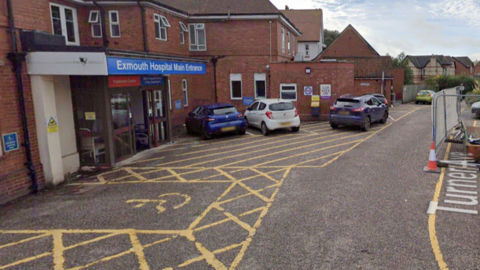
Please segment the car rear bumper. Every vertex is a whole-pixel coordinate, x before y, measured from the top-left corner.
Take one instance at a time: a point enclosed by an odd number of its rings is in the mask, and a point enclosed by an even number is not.
[[[270,119],[265,120],[265,122],[269,130],[273,130],[285,128],[298,127],[300,126],[300,119],[298,116],[291,119],[278,120],[272,119],[274,120]]]
[[[355,116],[349,115],[351,116],[345,116],[343,115],[341,116],[333,114],[334,115],[330,115],[330,122],[331,124],[344,125],[355,125],[359,126],[363,124],[365,120],[364,121],[364,116]]]
[[[242,117],[240,120],[223,123],[208,123],[206,130],[208,134],[219,134],[231,132],[241,131],[245,131],[247,127],[245,122]]]

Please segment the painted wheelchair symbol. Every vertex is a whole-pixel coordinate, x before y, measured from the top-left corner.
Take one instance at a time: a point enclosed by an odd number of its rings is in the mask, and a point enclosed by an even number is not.
[[[154,200],[146,199],[134,199],[130,200],[127,200],[126,203],[138,203],[133,207],[138,208],[140,208],[146,205],[151,203],[153,204],[157,204],[156,209],[158,210],[158,214],[162,213],[162,212],[166,211],[166,209],[163,205],[169,200],[163,199],[152,199]],[[190,196],[184,194],[176,193],[170,193],[166,194],[163,194],[158,196],[158,198],[163,198],[172,196],[176,196],[183,197],[184,200],[183,203],[175,205],[172,209],[178,209],[189,203],[191,199]]]

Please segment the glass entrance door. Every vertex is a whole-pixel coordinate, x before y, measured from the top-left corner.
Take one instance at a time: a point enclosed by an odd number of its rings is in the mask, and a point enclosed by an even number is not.
[[[166,99],[165,95],[165,91],[161,90],[144,90],[144,97],[146,101],[146,109],[145,111],[146,121],[148,124],[148,131],[151,144],[152,147],[155,147],[165,143],[168,139],[168,127]]]
[[[114,131],[113,136],[113,142],[115,157],[116,162],[120,161],[131,156],[135,153],[134,127],[132,119],[132,116],[130,100],[130,94],[126,93],[119,93],[110,95],[112,113],[113,127]]]

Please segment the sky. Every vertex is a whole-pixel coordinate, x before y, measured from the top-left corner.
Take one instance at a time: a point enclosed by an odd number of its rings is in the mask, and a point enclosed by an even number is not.
[[[322,9],[324,28],[330,30],[337,30],[341,32],[350,24],[360,33],[379,54],[395,56],[402,52],[408,55],[423,55],[440,54],[452,56],[468,56],[473,61],[480,60],[480,0],[293,0],[270,0],[278,9],[283,10],[287,4],[290,9]]]

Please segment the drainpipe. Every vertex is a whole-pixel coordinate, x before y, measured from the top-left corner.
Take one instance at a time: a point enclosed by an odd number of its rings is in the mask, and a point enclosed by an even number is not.
[[[108,40],[106,30],[106,25],[105,10],[103,7],[98,4],[96,0],[93,0],[94,5],[99,8],[101,17],[102,24],[101,22],[102,32],[103,46],[107,48],[108,48],[109,41]]]
[[[218,61],[218,59],[225,58],[225,56],[219,56],[215,57],[215,56],[211,58],[211,61],[213,65],[214,71],[214,89],[215,99],[215,103],[218,103],[217,89],[216,76],[216,65]]]
[[[11,41],[12,48],[12,52],[7,54],[7,58],[12,62],[13,66],[13,71],[15,72],[17,85],[17,90],[19,95],[19,99],[21,114],[21,118],[22,122],[24,142],[22,146],[24,146],[26,151],[26,158],[27,160],[25,164],[28,169],[32,184],[32,191],[35,195],[38,191],[38,184],[37,182],[35,166],[33,162],[31,145],[30,143],[25,99],[23,88],[22,73],[22,65],[25,60],[26,55],[22,52],[18,52],[16,33],[13,10],[11,0],[7,0],[7,5],[9,21],[9,30]]]
[[[146,28],[145,13],[145,9],[141,4],[140,0],[138,0],[137,3],[141,11],[142,28],[143,36],[143,42],[144,52],[148,52],[148,48],[147,37]]]

